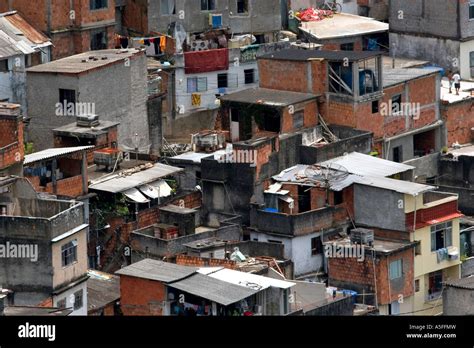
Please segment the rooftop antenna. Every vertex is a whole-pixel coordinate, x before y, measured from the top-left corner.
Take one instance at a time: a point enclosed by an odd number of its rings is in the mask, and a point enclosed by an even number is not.
[[[338,164],[334,163],[331,163],[327,165],[319,164],[315,164],[307,167],[305,171],[305,175],[309,181],[313,183],[316,187],[320,187],[326,189],[326,206],[329,206],[329,195],[330,189],[334,186],[347,178],[349,174],[346,168]]]

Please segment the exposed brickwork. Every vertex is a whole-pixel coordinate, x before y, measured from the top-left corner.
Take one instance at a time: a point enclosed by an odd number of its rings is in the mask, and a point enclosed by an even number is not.
[[[52,51],[53,59],[57,59],[90,50],[90,44],[91,32],[90,27],[94,25],[94,30],[105,29],[107,32],[107,48],[114,48],[114,43],[115,1],[109,0],[107,8],[98,10],[90,10],[90,1],[80,1],[58,0],[51,1],[43,0],[39,0],[35,1],[35,7],[29,0],[11,0],[11,10],[16,10],[31,24],[51,37],[54,46]],[[50,3],[52,8],[48,7]]]
[[[413,249],[408,249],[403,251],[386,256],[378,256],[374,263],[371,255],[366,255],[364,261],[359,262],[357,258],[328,258],[328,265],[329,284],[333,283],[352,285],[362,287],[369,293],[377,293],[378,305],[388,304],[398,300],[400,294],[405,298],[414,295],[414,287],[413,283],[414,275],[414,253]],[[402,258],[403,275],[403,279],[396,281],[389,281],[389,267],[390,263]]]
[[[120,278],[121,307],[122,313],[126,316],[159,316],[163,315],[161,304],[166,300],[166,286],[160,282],[144,279],[121,275]]]
[[[237,264],[235,261],[224,259],[213,259],[197,257],[184,255],[177,255],[176,260],[176,264],[185,266],[196,267],[222,267],[230,269],[237,269]]]
[[[77,176],[69,178],[60,180],[57,181],[57,188],[55,193],[54,191],[52,182],[47,184],[45,191],[49,193],[71,197],[75,198],[85,194],[83,189],[82,182],[82,176]]]
[[[0,116],[0,170],[7,168],[15,164],[22,162],[24,158],[24,126],[21,118],[10,116]]]
[[[474,138],[470,130],[474,127],[474,107],[473,100],[471,99],[466,101],[450,104],[446,104],[442,105],[441,110],[442,116],[444,120],[447,131],[447,145],[450,146],[457,142],[460,144],[466,144],[474,141]]]

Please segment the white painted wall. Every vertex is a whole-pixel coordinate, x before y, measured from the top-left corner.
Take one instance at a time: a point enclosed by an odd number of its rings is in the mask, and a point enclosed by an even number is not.
[[[469,40],[471,41],[461,42],[460,45],[460,57],[459,61],[460,69],[460,74],[462,78],[462,79],[469,80],[474,80],[474,76],[471,76],[470,61],[470,53],[474,51],[474,40]]]
[[[74,311],[69,315],[74,316],[87,316],[87,281],[84,281],[76,286],[56,296],[53,296],[53,306],[56,307],[58,302],[66,298],[66,308],[74,308],[73,304],[70,300],[70,295],[72,295],[76,292],[82,289],[83,293],[83,306],[80,308]]]
[[[323,266],[323,259],[322,255],[311,255],[311,239],[320,236],[319,232],[310,234],[308,235],[291,238],[280,237],[257,232],[251,232],[251,240],[258,239],[259,242],[268,242],[269,240],[276,241],[281,241],[284,246],[284,257],[293,261],[294,265],[294,271],[295,277],[306,274],[322,270]]]
[[[245,63],[241,63],[237,66],[234,66],[234,62],[230,60],[230,65],[228,70],[217,71],[198,74],[185,74],[184,68],[177,68],[175,77],[176,81],[176,107],[178,111],[180,105],[184,106],[184,114],[177,114],[178,118],[200,110],[210,109],[210,110],[219,108],[219,106],[215,104],[216,98],[216,94],[219,94],[217,78],[218,74],[225,73],[237,75],[238,80],[237,88],[229,88],[225,89],[225,94],[228,94],[250,88],[258,87],[258,69],[257,62]],[[192,106],[192,93],[187,93],[187,79],[195,77],[207,77],[207,92],[196,92],[201,95],[201,106],[199,107]],[[255,73],[256,83],[250,84],[245,84],[245,75],[244,71],[248,69],[255,69]]]

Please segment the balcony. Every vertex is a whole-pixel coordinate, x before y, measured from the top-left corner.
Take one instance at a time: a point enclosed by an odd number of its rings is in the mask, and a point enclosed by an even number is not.
[[[348,216],[346,210],[342,207],[326,207],[298,214],[292,215],[269,211],[264,210],[254,205],[251,212],[251,226],[259,230],[289,236],[298,236],[308,234],[323,229],[330,228],[336,225],[340,225],[348,221]]]

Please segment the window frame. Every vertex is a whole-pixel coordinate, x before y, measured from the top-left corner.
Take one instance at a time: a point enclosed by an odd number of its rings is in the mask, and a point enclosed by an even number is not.
[[[89,3],[89,10],[91,11],[95,11],[104,10],[109,8],[109,1],[107,0],[90,0]],[[106,4],[98,8],[97,6],[98,3],[103,3]]]
[[[247,0],[236,0],[236,11],[237,15],[244,15],[249,14],[249,1]],[[244,5],[244,10],[243,12],[239,12],[239,3],[243,3]]]
[[[207,77],[200,77],[194,76],[196,77],[188,77],[186,81],[186,87],[187,93],[200,93],[208,91],[208,81]],[[192,81],[196,81],[190,85],[190,81],[192,83]],[[204,82],[205,83],[205,87],[203,87]],[[199,81],[201,81],[201,86],[199,82]],[[194,87],[195,88],[190,88],[190,87]]]
[[[169,0],[160,0],[160,9],[159,14],[163,16],[176,15],[176,0],[173,1],[173,11],[170,11],[170,8],[167,8],[167,13],[163,12],[163,11],[164,6],[163,5],[165,2],[167,6]]]
[[[83,289],[81,289],[73,293],[75,299],[73,307],[74,310],[78,310],[82,308],[84,304],[83,301],[84,303],[83,299],[84,293]],[[78,297],[81,300],[79,301],[78,302]],[[80,303],[80,306],[77,304]]]
[[[77,238],[66,243],[61,246],[61,263],[63,268],[66,268],[76,263],[77,263],[78,258],[77,257],[77,247],[78,245]]]
[[[403,277],[403,259],[400,259],[390,262],[389,267],[389,279],[392,280],[390,281],[399,279]],[[394,268],[391,266],[395,264],[396,264],[396,269],[394,272]]]
[[[256,70],[254,69],[244,69],[244,84],[246,85],[251,84],[255,84],[256,82]],[[249,76],[251,76],[251,82],[248,81],[250,81],[249,78],[248,80]]]
[[[201,0],[201,12],[206,12],[215,11],[216,9],[216,0]],[[206,8],[203,8],[203,5],[206,4]],[[211,5],[212,3],[212,7]]]
[[[439,250],[444,248],[453,247],[453,232],[452,234],[453,226],[452,221],[442,223],[431,226],[430,231],[430,246],[431,252],[435,253]],[[441,248],[437,248],[437,233],[442,232],[443,245]]]

